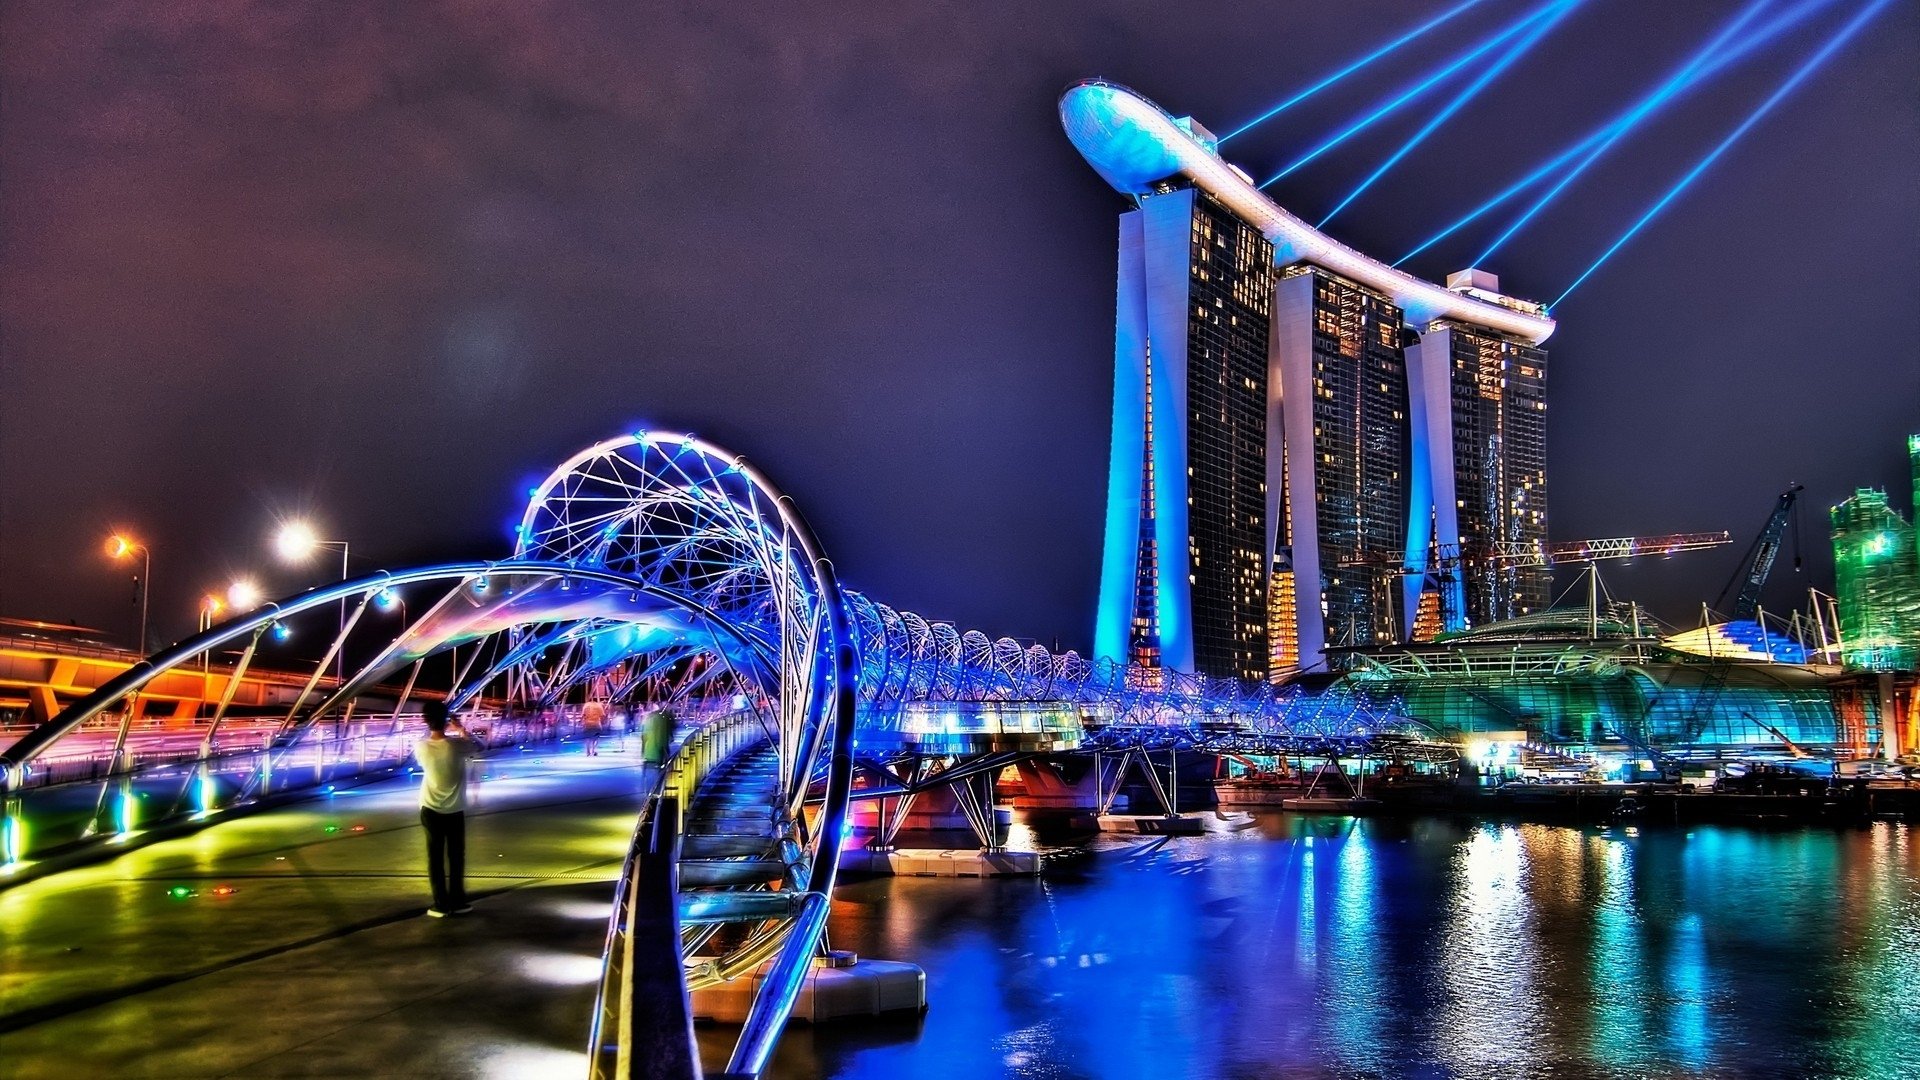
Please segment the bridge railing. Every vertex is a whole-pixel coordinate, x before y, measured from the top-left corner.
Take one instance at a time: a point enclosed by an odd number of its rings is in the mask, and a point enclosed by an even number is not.
[[[359,720],[324,721],[285,732],[281,721],[235,722],[219,739],[203,727],[170,728],[131,734],[116,755],[110,731],[90,745],[84,730],[71,733],[68,752],[41,756],[11,769],[0,814],[0,875],[16,876],[32,862],[76,853],[92,845],[122,844],[166,826],[209,821],[268,800],[388,773],[406,766],[421,727],[418,713]],[[504,716],[478,712],[463,716],[471,737],[488,749],[559,739],[577,728],[577,718],[569,714]]]
[[[665,762],[647,762],[657,786],[643,805],[615,887],[589,1041],[590,1080],[625,1080],[636,1075],[636,1050],[650,1056],[647,1076],[698,1075],[682,976],[676,894],[678,846],[684,814],[705,779],[737,755],[769,741],[767,726],[751,710],[726,714],[685,731]],[[671,1062],[685,1055],[686,1069],[676,1069]],[[677,999],[679,1010],[667,1008]]]

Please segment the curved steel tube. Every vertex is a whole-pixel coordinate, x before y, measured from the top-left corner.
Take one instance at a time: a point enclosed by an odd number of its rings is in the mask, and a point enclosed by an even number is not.
[[[528,575],[597,581],[640,592],[678,605],[683,600],[619,574],[565,564],[539,561],[473,561],[377,573],[319,588],[291,600],[269,603],[184,640],[140,662],[20,738],[0,754],[0,767],[9,770],[32,759],[55,741],[120,698],[140,689],[150,680],[208,650],[305,610],[336,604],[339,600],[383,587],[480,576],[505,577]]]

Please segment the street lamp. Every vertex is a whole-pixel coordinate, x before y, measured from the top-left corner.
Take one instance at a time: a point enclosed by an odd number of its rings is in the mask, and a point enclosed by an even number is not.
[[[147,653],[148,617],[148,600],[150,592],[150,552],[147,546],[117,531],[109,537],[106,546],[108,556],[117,561],[130,558],[137,553],[142,559],[142,570],[138,580],[140,606],[139,655],[145,657]]]
[[[234,582],[228,589],[227,600],[230,606],[237,611],[251,610],[259,605],[263,595],[257,584],[246,578]]]
[[[311,524],[302,520],[292,520],[282,524],[274,539],[274,545],[282,560],[293,563],[305,562],[322,548],[339,547],[341,554],[341,569],[340,580],[345,581],[349,576],[349,542],[342,540],[325,540],[320,538]],[[336,679],[344,685],[344,641],[336,649]],[[346,624],[346,598],[342,597],[339,607],[339,633],[344,637]]]
[[[207,632],[217,617],[225,609],[225,603],[218,594],[210,593],[203,597],[200,606],[199,632],[203,633]],[[211,646],[202,652],[203,677],[210,671]]]
[[[275,549],[284,561],[291,563],[307,562],[320,548],[338,547],[341,552],[341,580],[346,580],[348,573],[349,542],[341,540],[325,540],[320,538],[308,522],[296,520],[284,524],[274,538]]]

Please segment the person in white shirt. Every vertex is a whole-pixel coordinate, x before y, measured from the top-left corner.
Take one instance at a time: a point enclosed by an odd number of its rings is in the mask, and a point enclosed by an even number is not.
[[[437,918],[471,911],[464,888],[465,815],[468,761],[475,755],[474,745],[458,722],[450,723],[446,702],[428,700],[421,707],[428,733],[413,746],[413,754],[423,774],[420,792],[421,819],[427,840],[428,870],[433,902],[426,915]]]

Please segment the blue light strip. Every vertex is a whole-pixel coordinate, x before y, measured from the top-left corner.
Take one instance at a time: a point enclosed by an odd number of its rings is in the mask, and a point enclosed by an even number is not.
[[[1622,113],[1603,124],[1479,206],[1406,253],[1391,264],[1398,267],[1538,182],[1575,157],[1612,133],[1623,123],[1627,114]],[[1666,104],[1676,100],[1807,19],[1811,15],[1832,5],[1836,0],[1804,0],[1778,15],[1717,56],[1684,85]]]
[[[1464,0],[1466,1],[1414,29],[1294,95],[1219,139],[1219,143],[1223,144],[1253,128],[1411,42],[1477,5],[1484,0]]]
[[[1363,118],[1322,143],[1257,186],[1264,188],[1283,178],[1398,110],[1477,59],[1518,34],[1553,10],[1554,4],[1548,4],[1526,15],[1447,64],[1431,72]]]
[[[1819,68],[1842,46],[1894,0],[1874,0],[1834,35],[1711,151],[1664,194],[1555,299],[1552,306],[1557,306],[1688,187],[1745,134]]]
[[[1490,83],[1524,55],[1555,26],[1585,0],[1559,0],[1545,11],[1549,13],[1519,41],[1468,85],[1445,107],[1364,180],[1315,226],[1322,229],[1339,213],[1483,90]]]
[[[1137,209],[1121,216],[1116,300],[1115,343],[1115,377],[1105,532],[1094,640],[1094,658],[1122,665],[1127,662],[1137,585],[1145,454],[1147,325],[1143,213]]]
[[[1774,0],[1754,0],[1650,93],[1633,106],[1614,126],[1612,133],[1594,147],[1490,243],[1470,265],[1483,266],[1500,247],[1550,204],[1589,167],[1654,111],[1684,90],[1698,75],[1699,70],[1726,46],[1727,41],[1770,4]]]

